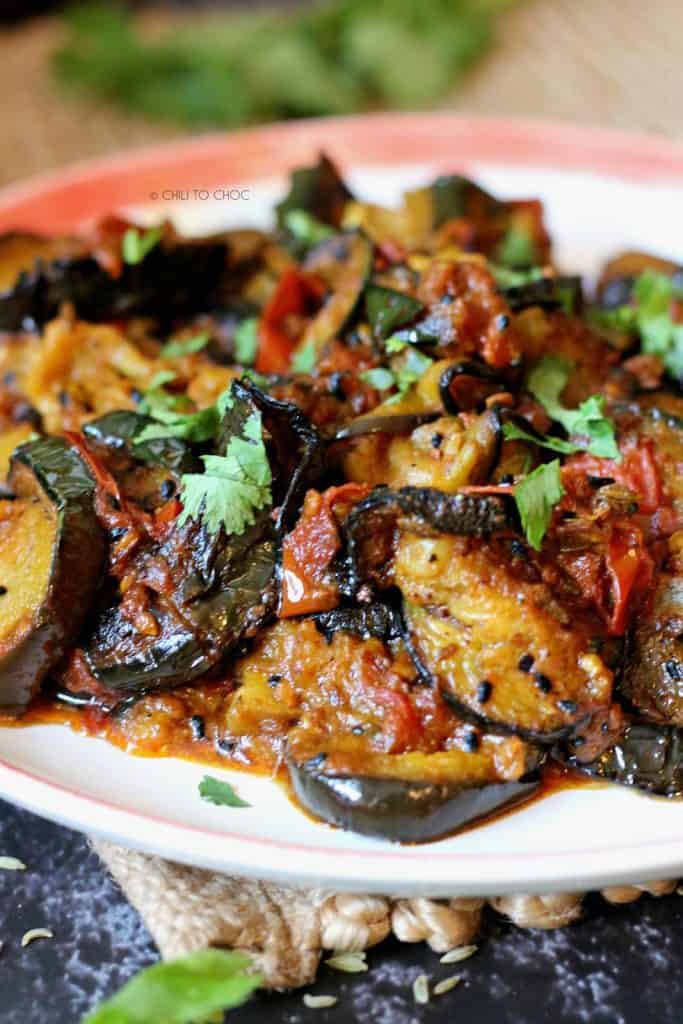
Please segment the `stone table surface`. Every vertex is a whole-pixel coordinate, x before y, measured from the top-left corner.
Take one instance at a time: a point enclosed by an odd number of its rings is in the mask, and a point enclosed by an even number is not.
[[[446,967],[425,947],[387,943],[368,953],[369,972],[363,975],[342,975],[322,966],[314,991],[339,997],[332,1010],[309,1010],[302,1005],[301,991],[283,995],[260,995],[230,1016],[231,1024],[303,1024],[310,1021],[319,1024],[451,1024],[542,1024],[679,1024],[683,1018],[683,899],[673,896],[659,901],[648,897],[628,906],[609,907],[598,898],[589,901],[585,920],[569,928],[552,932],[525,932],[492,922],[477,954],[465,963]],[[138,915],[129,907],[81,836],[0,802],[0,855],[15,855],[29,866],[25,873],[0,871],[0,1024],[77,1024],[86,1012],[155,958],[155,948]],[[434,981],[457,972],[463,980],[456,989],[420,1008],[413,1003],[411,985],[419,973],[426,973]],[[25,930],[48,926],[54,933],[53,940],[38,940],[23,950],[19,942]]]

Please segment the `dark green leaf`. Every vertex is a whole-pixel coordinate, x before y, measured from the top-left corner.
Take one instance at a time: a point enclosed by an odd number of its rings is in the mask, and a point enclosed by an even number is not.
[[[382,339],[386,338],[396,329],[412,321],[424,308],[421,302],[410,296],[392,289],[376,285],[369,285],[365,292],[365,307],[367,317],[375,337]]]
[[[249,803],[241,799],[230,784],[210,776],[204,776],[199,785],[199,792],[202,799],[215,805],[239,808],[251,807]]]
[[[214,949],[208,949],[192,953],[180,959],[157,963],[140,972],[114,996],[85,1018],[82,1024],[199,1024],[210,1016],[240,1006],[260,984],[262,979],[258,975],[249,973],[250,959],[245,954]]]

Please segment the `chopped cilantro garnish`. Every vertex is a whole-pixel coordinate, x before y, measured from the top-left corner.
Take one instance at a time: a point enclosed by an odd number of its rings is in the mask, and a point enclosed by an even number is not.
[[[122,243],[122,256],[125,263],[132,265],[140,263],[151,250],[158,244],[162,237],[162,228],[153,228],[142,233],[136,228],[132,227],[127,230],[123,236]]]
[[[395,382],[395,375],[391,369],[384,367],[376,367],[360,374],[360,379],[376,390],[381,391],[387,390],[394,386]]]
[[[582,449],[573,443],[559,438],[551,437],[547,435],[535,435],[513,423],[505,423],[503,426],[503,434],[506,439],[526,441],[562,454],[572,454]]]
[[[225,456],[215,455],[202,455],[205,468],[203,473],[183,475],[180,496],[184,508],[179,518],[179,526],[190,518],[202,521],[210,533],[216,533],[222,527],[230,534],[239,535],[255,522],[255,513],[271,503],[271,471],[262,435],[261,415],[254,411],[245,421],[241,436],[234,436],[229,439]]]
[[[533,239],[527,232],[512,224],[507,230],[496,250],[495,257],[496,261],[506,267],[519,268],[530,267],[537,262],[537,252]]]
[[[521,287],[544,277],[544,270],[540,267],[531,267],[527,270],[518,270],[498,264],[493,263],[489,263],[489,268],[499,286],[504,289]]]
[[[147,426],[135,437],[135,444],[166,437],[173,437],[196,443],[201,443],[209,440],[215,436],[220,420],[216,406],[211,406],[202,410],[195,412],[184,414],[171,410],[156,409],[154,415],[158,422]]]
[[[404,363],[395,373],[395,382],[399,392],[388,401],[395,404],[404,397],[432,364],[433,360],[411,346],[406,353]]]
[[[171,412],[180,413],[183,408],[187,406],[188,401],[184,395],[174,394],[165,390],[165,385],[176,379],[176,374],[171,371],[161,371],[152,378],[140,404],[140,412],[161,420],[164,415]]]
[[[535,550],[540,550],[541,544],[551,520],[553,509],[565,493],[562,485],[559,459],[555,459],[551,462],[538,467],[515,486],[515,499],[522,525],[528,541]]]
[[[291,363],[291,370],[297,373],[312,373],[316,363],[317,349],[316,343],[314,339],[309,339],[305,344],[294,353]]]
[[[569,378],[572,365],[559,357],[550,355],[540,360],[528,375],[527,388],[543,406],[548,414],[561,425],[574,440],[578,448],[595,455],[620,461],[621,457],[616,441],[613,422],[604,415],[605,398],[601,395],[590,396],[575,410],[563,407],[559,397]]]
[[[251,317],[242,321],[238,326],[234,335],[234,352],[236,361],[243,366],[249,366],[253,364],[256,358],[258,347],[258,318]]]
[[[232,786],[227,782],[219,780],[211,776],[205,775],[199,785],[199,793],[202,799],[213,804],[223,806],[227,806],[239,808],[250,807],[251,805],[239,797]]]
[[[210,339],[210,334],[207,332],[201,332],[191,337],[178,339],[172,339],[163,346],[160,353],[161,357],[170,358],[181,357],[199,352],[207,345]]]
[[[262,981],[258,975],[249,972],[251,961],[244,953],[215,949],[206,949],[191,953],[179,959],[157,963],[141,971],[116,994],[83,1020],[83,1024],[161,1024],[196,1024],[218,1014],[242,1004]]]
[[[311,247],[335,234],[333,229],[320,221],[304,209],[294,209],[287,212],[284,219],[285,225],[290,234],[299,242],[307,247]]]
[[[665,367],[674,377],[683,377],[683,324],[675,323],[671,316],[671,307],[673,299],[683,299],[683,290],[667,275],[648,268],[636,278],[633,287],[634,305],[624,305],[612,310],[595,310],[592,315],[597,323],[616,330],[639,334],[643,353],[660,355]]]

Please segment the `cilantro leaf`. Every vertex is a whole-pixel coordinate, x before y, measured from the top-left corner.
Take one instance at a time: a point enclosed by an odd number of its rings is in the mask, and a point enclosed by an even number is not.
[[[159,354],[165,358],[170,358],[181,357],[201,351],[208,343],[211,335],[207,332],[202,332],[191,337],[179,339],[172,339],[163,346]]]
[[[683,324],[675,323],[671,316],[671,306],[674,299],[683,299],[683,291],[670,276],[648,268],[636,278],[633,287],[634,305],[624,305],[612,310],[593,310],[592,319],[602,326],[640,335],[642,352],[661,356],[666,370],[677,378],[683,377]]]
[[[258,975],[249,973],[250,958],[243,953],[214,949],[207,949],[192,953],[182,958],[154,964],[140,972],[117,993],[84,1019],[83,1024],[163,1024],[195,1024],[213,1014],[241,1005],[263,980]]]
[[[238,326],[234,335],[234,353],[236,361],[244,366],[251,366],[255,361],[259,343],[258,332],[258,317],[251,317],[242,321]]]
[[[575,441],[580,450],[585,450],[595,455],[620,461],[621,457],[616,441],[613,422],[604,415],[605,398],[601,395],[590,396],[576,410],[568,409],[560,402],[560,396],[570,376],[571,364],[557,356],[549,355],[540,360],[529,373],[527,380],[527,388],[541,404],[549,415],[560,424]]]
[[[162,228],[153,228],[143,233],[131,226],[125,233],[122,240],[122,255],[124,262],[130,265],[139,264],[152,249],[158,244],[162,237]]]
[[[495,255],[496,261],[505,267],[524,268],[533,266],[537,259],[536,247],[532,237],[528,232],[522,230],[512,223],[507,230],[502,240],[497,247]]]
[[[315,366],[317,354],[317,348],[315,339],[311,338],[293,354],[291,365],[292,372],[303,373],[311,373]]]
[[[215,405],[193,413],[183,414],[171,410],[167,411],[157,408],[154,413],[155,417],[159,422],[147,425],[135,438],[135,444],[141,443],[165,437],[173,437],[196,443],[201,443],[209,440],[215,436],[220,422],[220,418]]]
[[[262,435],[261,415],[253,411],[244,424],[241,437],[236,435],[229,439],[225,456],[215,455],[201,456],[205,466],[204,474],[187,474],[182,477],[180,499],[184,506],[178,521],[180,526],[190,518],[203,521],[209,531],[214,534],[223,526],[228,534],[239,535],[255,522],[255,513],[271,503],[271,472]]]
[[[215,805],[239,808],[250,807],[252,805],[240,798],[233,788],[228,782],[217,779],[211,776],[205,775],[199,785],[199,793],[202,799]]]
[[[513,423],[505,423],[503,426],[503,434],[506,439],[526,441],[562,454],[573,454],[580,450],[578,446],[568,441],[546,435],[535,435]]]
[[[396,382],[395,375],[392,370],[386,367],[377,367],[360,373],[360,379],[367,383],[376,390],[381,391],[390,389]]]
[[[307,247],[311,247],[333,235],[333,229],[320,221],[304,209],[293,209],[286,212],[284,219],[285,227],[296,240]]]
[[[556,459],[551,462],[538,467],[515,486],[515,499],[522,525],[528,541],[535,550],[540,550],[541,544],[550,523],[554,506],[559,502],[564,493],[561,478],[560,461]]]
[[[540,279],[544,276],[544,270],[540,267],[531,267],[528,269],[519,270],[498,264],[489,262],[489,268],[495,279],[498,286],[504,289],[521,287]]]
[[[160,419],[166,414],[172,412],[180,413],[183,407],[187,407],[188,401],[184,395],[170,393],[165,390],[165,385],[176,379],[176,374],[171,371],[161,371],[152,378],[149,387],[140,404],[140,412]]]
[[[396,403],[404,397],[432,364],[433,360],[411,346],[407,351],[403,365],[395,373],[395,377],[398,393],[390,398],[389,402]]]

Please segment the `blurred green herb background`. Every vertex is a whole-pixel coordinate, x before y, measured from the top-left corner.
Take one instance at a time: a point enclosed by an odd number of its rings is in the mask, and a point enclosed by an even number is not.
[[[254,122],[380,109],[425,109],[453,91],[467,70],[487,52],[494,40],[496,17],[512,0],[384,0],[373,5],[364,0],[342,0],[324,5],[218,13],[195,28],[185,22],[160,35],[145,33],[135,18],[121,6],[91,3],[66,12],[64,41],[54,55],[53,69],[63,86],[115,103],[128,111],[197,127],[235,127]]]

